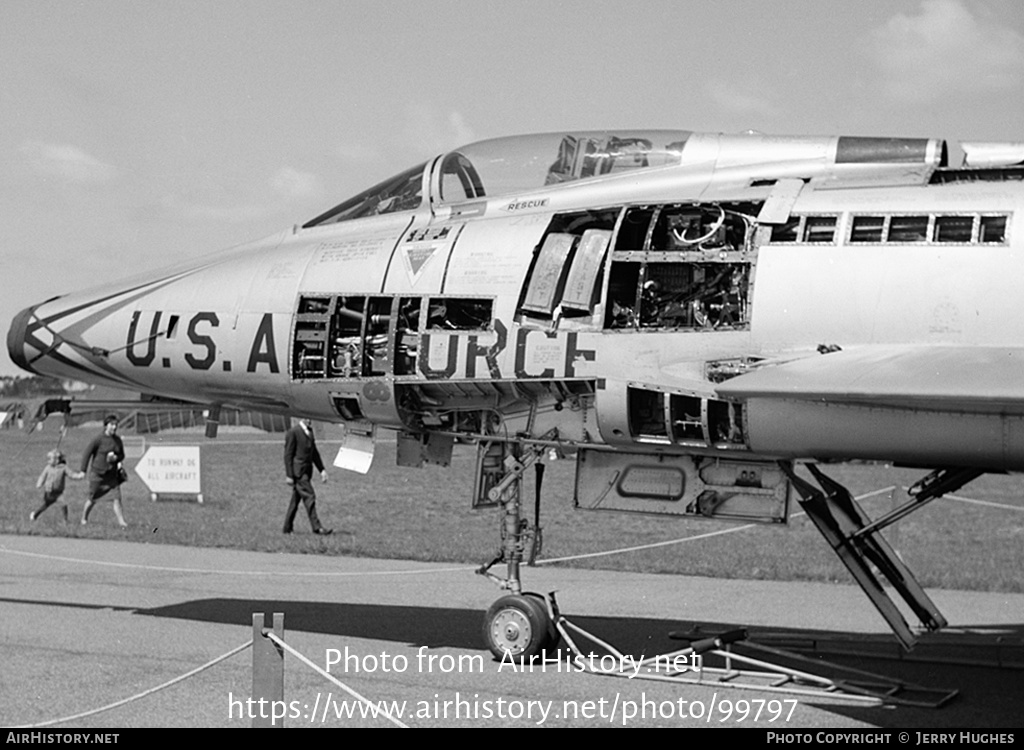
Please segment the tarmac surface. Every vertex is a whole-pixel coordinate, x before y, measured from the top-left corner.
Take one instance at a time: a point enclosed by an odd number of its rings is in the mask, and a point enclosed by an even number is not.
[[[779,731],[855,728],[1017,728],[1024,691],[1024,595],[942,591],[929,592],[951,625],[944,632],[925,635],[910,657],[902,657],[882,619],[857,587],[844,585],[712,579],[542,567],[523,569],[526,588],[542,592],[556,590],[560,610],[571,620],[630,655],[664,653],[685,647],[670,632],[706,635],[745,625],[753,642],[799,649],[815,662],[825,656],[844,665],[935,688],[958,691],[942,708],[871,705],[827,694],[809,695],[734,688],[710,681],[695,685],[583,673],[565,658],[529,669],[492,659],[481,636],[483,613],[501,593],[467,566],[387,560],[264,553],[34,536],[0,536],[0,727],[39,725],[87,712],[149,691],[249,642],[255,613],[284,613],[284,642],[323,669],[350,689],[402,711],[401,723],[411,727],[500,726],[755,726]],[[197,674],[109,710],[59,723],[58,729],[138,727],[248,727],[259,705],[246,703],[253,685],[253,649],[246,649]],[[289,652],[284,657],[285,726],[394,726],[384,716],[362,718],[352,696]]]

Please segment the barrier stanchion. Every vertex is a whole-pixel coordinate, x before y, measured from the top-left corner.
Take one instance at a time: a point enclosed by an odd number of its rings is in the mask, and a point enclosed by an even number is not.
[[[260,709],[253,712],[251,727],[284,727],[283,718],[276,722],[273,717],[271,707],[275,705],[283,705],[284,695],[284,650],[267,636],[267,632],[264,627],[264,613],[254,613],[252,642],[253,672],[251,698]],[[284,613],[274,613],[272,631],[277,638],[284,639]]]

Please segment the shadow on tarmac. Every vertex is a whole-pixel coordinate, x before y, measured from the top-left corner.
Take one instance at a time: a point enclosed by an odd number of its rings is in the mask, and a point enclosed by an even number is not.
[[[927,652],[927,661],[911,661],[906,658],[881,658],[892,639],[885,639],[886,648],[872,650],[872,643],[883,643],[878,637],[851,633],[826,633],[793,628],[749,629],[751,641],[801,652],[803,657],[887,676],[891,679],[932,688],[954,688],[959,694],[940,709],[905,706],[870,707],[838,705],[806,698],[801,699],[824,710],[886,728],[1018,728],[1020,704],[1024,701],[1024,675],[1020,644],[1024,642],[1024,625],[993,627],[979,626],[948,633],[928,634],[922,642]],[[471,609],[263,599],[208,598],[148,609],[87,604],[0,598],[0,602],[131,612],[135,615],[251,627],[253,613],[285,612],[285,640],[290,630],[335,636],[389,641],[413,647],[485,650],[481,611]],[[612,644],[624,654],[649,656],[679,650],[688,644],[668,634],[702,638],[736,628],[735,624],[639,618],[579,617],[568,614],[572,622]],[[865,653],[849,653],[856,644],[866,647]],[[813,671],[803,664],[796,668]]]

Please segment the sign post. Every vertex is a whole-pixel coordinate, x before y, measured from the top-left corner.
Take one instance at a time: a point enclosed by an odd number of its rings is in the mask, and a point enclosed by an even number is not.
[[[198,503],[204,503],[201,488],[200,446],[152,446],[147,449],[134,469],[151,493],[151,500],[155,502],[160,494],[175,494],[196,495]]]

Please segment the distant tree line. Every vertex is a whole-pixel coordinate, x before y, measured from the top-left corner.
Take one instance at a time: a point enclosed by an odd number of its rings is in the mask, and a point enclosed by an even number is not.
[[[61,395],[65,393],[65,389],[61,380],[52,377],[35,375],[33,376],[0,376],[0,398],[7,399],[27,399],[46,396]]]

